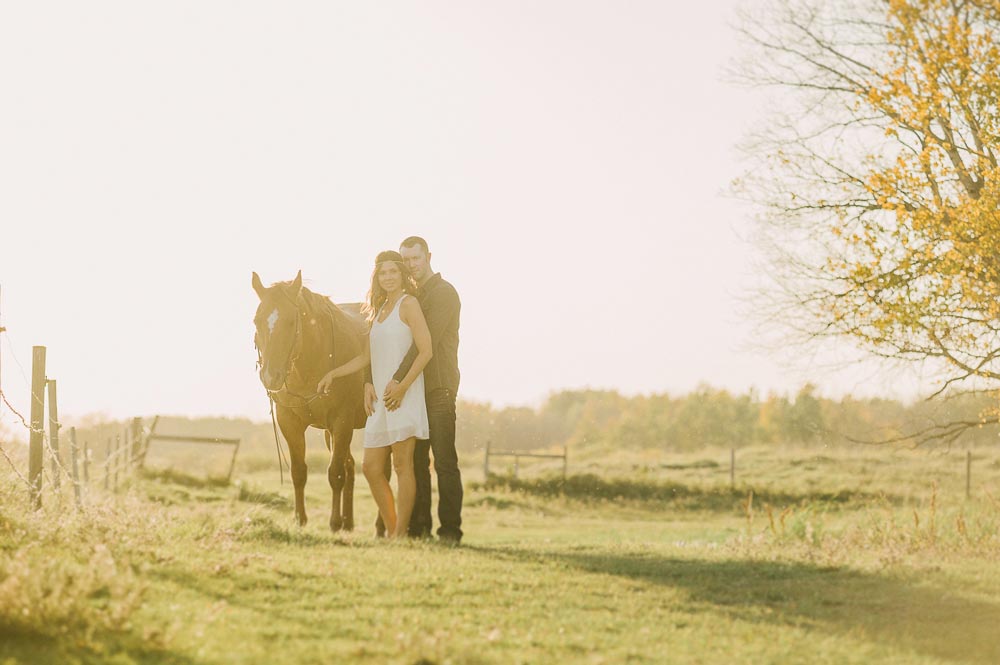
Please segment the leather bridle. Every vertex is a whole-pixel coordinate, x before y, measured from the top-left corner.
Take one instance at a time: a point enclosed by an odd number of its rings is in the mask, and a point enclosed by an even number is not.
[[[281,387],[274,390],[264,387],[270,397],[281,391],[287,391],[286,385],[288,377],[294,369],[295,364],[302,352],[302,328],[301,319],[303,314],[299,310],[299,306],[297,302],[292,300],[289,296],[282,291],[281,294],[293,307],[295,311],[295,330],[292,344],[289,349],[286,359],[286,373]],[[256,334],[254,343],[258,353],[257,366],[259,370],[262,366],[264,351],[258,344]]]

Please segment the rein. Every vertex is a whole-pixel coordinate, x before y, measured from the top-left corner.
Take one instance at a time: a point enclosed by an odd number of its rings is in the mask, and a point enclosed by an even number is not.
[[[282,462],[290,467],[290,465],[285,458],[280,446],[274,410],[274,401],[269,392],[270,411],[274,436],[279,463],[279,471],[280,483],[283,487],[283,466]]]
[[[283,470],[286,465],[290,468],[290,464],[285,458],[280,446],[274,408],[275,403],[271,390],[264,388],[269,400],[270,412],[277,456],[278,455],[280,484],[283,486]],[[263,352],[257,344],[255,339],[255,347],[258,352],[258,359],[256,364],[259,369],[262,365]]]

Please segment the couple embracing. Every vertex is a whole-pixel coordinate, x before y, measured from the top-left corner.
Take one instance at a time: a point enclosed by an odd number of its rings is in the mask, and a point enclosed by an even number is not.
[[[440,525],[436,533],[442,541],[457,544],[462,539],[461,516],[463,492],[455,442],[456,420],[456,398],[460,377],[457,361],[459,337],[460,300],[454,287],[431,269],[431,254],[425,239],[414,235],[402,241],[399,251],[383,251],[377,257],[364,309],[368,324],[368,343],[363,345],[361,354],[327,373],[318,383],[318,393],[327,393],[334,380],[364,369],[366,378],[364,403],[368,417],[365,429],[363,470],[389,536],[430,537],[431,529],[430,455],[432,451],[439,492],[438,513]],[[397,476],[397,495],[395,499],[384,471],[390,459]]]

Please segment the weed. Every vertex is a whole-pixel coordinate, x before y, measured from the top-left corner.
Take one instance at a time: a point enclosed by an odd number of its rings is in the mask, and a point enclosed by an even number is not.
[[[113,634],[129,633],[133,628],[133,618],[143,603],[148,586],[143,574],[154,550],[160,545],[157,535],[157,521],[129,511],[137,505],[133,497],[121,497],[121,506],[98,500],[85,512],[61,511],[57,506],[30,513],[23,504],[5,504],[0,520],[0,549],[7,551],[0,559],[0,633],[25,636],[54,637],[71,640],[89,649],[99,649],[99,643]]]

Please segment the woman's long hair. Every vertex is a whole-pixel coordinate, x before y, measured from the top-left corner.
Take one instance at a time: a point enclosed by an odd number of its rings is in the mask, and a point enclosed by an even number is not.
[[[383,263],[392,262],[396,264],[402,275],[402,284],[404,293],[415,296],[417,286],[401,256],[398,252],[390,250],[381,252],[376,256],[375,265],[371,278],[371,284],[362,310],[365,314],[369,325],[374,321],[380,309],[387,302],[387,293],[378,282],[378,273]]]

